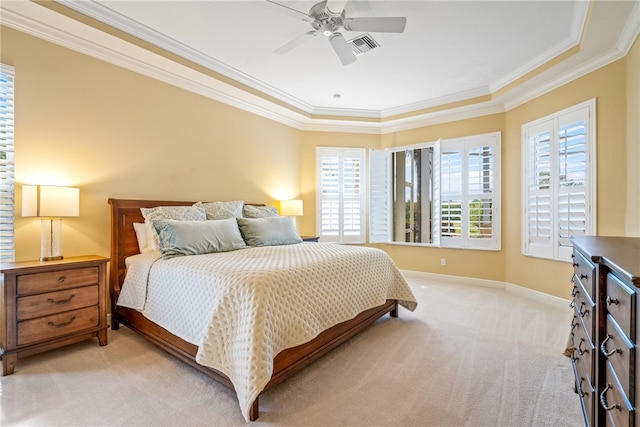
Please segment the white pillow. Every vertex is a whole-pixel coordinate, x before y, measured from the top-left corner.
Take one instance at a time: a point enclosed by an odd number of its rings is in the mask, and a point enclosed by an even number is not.
[[[133,223],[134,231],[135,231],[139,249],[140,253],[142,253],[148,250],[153,250],[148,246],[147,235],[147,229],[145,223]]]

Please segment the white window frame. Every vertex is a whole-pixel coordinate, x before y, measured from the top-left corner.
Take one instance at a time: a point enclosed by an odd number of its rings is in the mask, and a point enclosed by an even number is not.
[[[370,186],[371,190],[369,211],[370,215],[370,225],[369,242],[374,243],[384,243],[402,245],[458,248],[487,250],[500,250],[501,246],[501,132],[493,132],[485,134],[421,143],[409,146],[395,147],[383,150],[370,150]],[[465,159],[471,148],[487,145],[493,146],[493,159],[494,165],[492,178],[493,190],[490,196],[492,201],[492,221],[491,238],[481,239],[469,237],[468,229],[469,217],[469,210],[465,208],[463,214],[465,225],[465,233],[459,238],[448,238],[442,237],[441,223],[442,177],[442,153],[449,148],[458,147],[463,150]],[[434,148],[433,205],[432,232],[433,238],[431,243],[410,243],[391,240],[393,223],[393,193],[392,188],[393,182],[391,162],[391,154],[396,151],[426,148]],[[468,205],[471,196],[467,190],[469,171],[464,169],[462,179],[465,188],[463,192],[463,205]]]
[[[366,185],[367,179],[366,152],[365,148],[316,147],[316,180],[317,184],[316,199],[316,234],[324,242],[359,244],[366,243],[366,210],[367,190]],[[323,161],[326,157],[337,159],[338,165],[337,185],[338,194],[328,196],[323,193],[324,184],[323,179]],[[346,163],[346,159],[357,159],[359,163],[358,191],[356,197],[349,197],[344,190],[349,187],[345,180],[344,168]],[[337,229],[332,232],[327,232],[322,222],[327,220],[323,207],[324,201],[333,201],[337,207],[337,218],[336,222]],[[349,217],[346,205],[350,203],[359,210],[359,215]],[[357,228],[348,228],[349,223],[356,223]]]
[[[596,230],[596,109],[596,100],[592,99],[525,124],[522,127],[522,253],[527,256],[570,262],[573,248],[567,238],[561,238],[560,199],[568,193],[584,196],[584,232],[577,231],[582,234],[595,234]],[[585,124],[585,186],[559,188],[559,128],[583,120]],[[535,178],[535,154],[531,152],[534,139],[547,131],[550,135],[550,151],[553,155],[549,157],[550,166],[549,189],[532,189],[530,185]],[[548,215],[535,213],[530,203],[532,197],[549,200]],[[543,230],[548,228],[550,232],[534,233],[533,226]],[[541,225],[535,226],[537,220]]]
[[[0,262],[10,262],[15,260],[15,210],[14,151],[14,90],[15,68],[7,65],[0,64],[0,151],[5,159],[0,159]]]

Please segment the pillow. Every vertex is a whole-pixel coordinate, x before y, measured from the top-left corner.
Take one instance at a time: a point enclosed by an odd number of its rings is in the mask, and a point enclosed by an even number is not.
[[[193,221],[183,220],[160,220],[154,221],[154,226],[159,236],[159,247],[164,259],[181,256],[230,251],[245,248],[246,245],[241,235],[235,218],[220,220]]]
[[[140,209],[145,220],[145,223],[147,227],[147,246],[152,250],[159,251],[159,245],[158,234],[154,227],[153,222],[157,220],[165,219],[178,220],[206,220],[206,212],[202,207],[190,206],[158,206],[160,207],[148,208],[142,208]]]
[[[238,218],[243,216],[243,211],[244,201],[239,201],[217,202],[210,202],[208,203],[198,202],[192,206],[201,206],[205,211],[208,220],[218,220],[230,218]]]
[[[274,217],[278,216],[278,212],[277,208],[269,206],[262,206],[244,205],[243,210],[243,217],[248,218],[257,218]]]
[[[290,217],[278,217],[252,218],[238,218],[237,221],[243,238],[248,246],[271,246],[293,244],[303,242],[295,228],[293,221]]]
[[[133,223],[133,225],[137,240],[140,253],[147,251],[152,249],[148,247],[147,235],[147,231],[146,224],[142,223]]]

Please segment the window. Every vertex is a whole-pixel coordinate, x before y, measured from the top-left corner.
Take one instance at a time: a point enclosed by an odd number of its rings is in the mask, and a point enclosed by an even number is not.
[[[13,261],[15,253],[14,230],[14,107],[14,68],[0,64],[0,262]]]
[[[586,102],[522,126],[523,204],[523,253],[527,255],[558,260],[569,260],[572,252],[571,237],[595,233],[595,213],[592,207],[595,203],[595,99]]]
[[[317,234],[326,242],[351,243],[364,243],[365,239],[365,203],[366,199],[365,178],[365,157],[366,153],[364,149],[318,147],[316,152],[317,166],[317,178],[320,188],[317,194]]]
[[[371,150],[371,217],[370,238],[371,242],[393,242],[411,244],[424,244],[447,247],[498,250],[500,246],[500,193],[499,189],[500,155],[500,133],[492,133],[385,150]]]

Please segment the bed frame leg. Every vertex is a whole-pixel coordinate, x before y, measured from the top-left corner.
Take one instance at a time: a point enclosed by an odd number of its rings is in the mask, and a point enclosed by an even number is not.
[[[395,318],[399,317],[398,316],[398,303],[396,302],[393,309],[389,312],[390,316],[390,317]]]
[[[259,397],[256,397],[250,409],[249,417],[250,421],[254,421],[258,419],[259,415]]]

